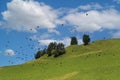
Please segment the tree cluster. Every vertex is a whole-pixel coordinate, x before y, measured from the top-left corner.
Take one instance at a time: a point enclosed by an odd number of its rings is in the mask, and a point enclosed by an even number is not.
[[[46,54],[49,56],[47,57],[52,56],[57,57],[65,53],[65,48],[63,43],[60,43],[52,42],[48,45],[47,49],[41,50],[38,51],[35,55],[35,59],[38,59],[39,58],[45,54]],[[89,35],[85,34],[83,36],[83,41],[84,45],[88,45],[90,43],[90,39]],[[71,43],[69,44],[74,45],[78,45],[78,42],[76,37],[74,36],[75,37],[71,37]]]
[[[85,34],[83,36],[83,41],[84,45],[88,45],[90,43],[90,39],[89,35]],[[75,37],[71,37],[71,45],[78,45],[78,42],[76,37],[74,36]]]
[[[54,55],[54,57],[57,57],[65,53],[65,48],[63,43],[59,43],[57,44],[56,42],[52,42],[48,45],[47,52],[48,56],[50,56]]]
[[[52,56],[57,57],[65,53],[65,48],[63,43],[59,43],[57,44],[56,42],[52,42],[48,45],[47,49],[41,50],[38,51],[35,55],[35,59],[37,59],[41,57],[45,54],[49,55],[48,56],[48,57],[54,55]]]

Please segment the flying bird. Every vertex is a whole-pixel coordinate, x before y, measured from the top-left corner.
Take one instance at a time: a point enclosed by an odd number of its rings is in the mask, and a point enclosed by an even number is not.
[[[33,30],[31,29],[30,29],[31,31]]]
[[[88,16],[88,13],[86,13],[86,16]]]
[[[36,27],[39,28],[39,26]]]

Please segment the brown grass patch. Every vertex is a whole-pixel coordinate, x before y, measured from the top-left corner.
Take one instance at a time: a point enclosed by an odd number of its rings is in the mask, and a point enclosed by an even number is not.
[[[47,80],[68,80],[72,77],[78,74],[78,72],[74,71],[76,72],[72,72],[64,75],[60,77],[57,77],[50,79]]]

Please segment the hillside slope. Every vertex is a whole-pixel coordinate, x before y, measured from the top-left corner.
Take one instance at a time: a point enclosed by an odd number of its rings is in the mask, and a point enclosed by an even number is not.
[[[1,67],[0,70],[0,80],[120,80],[120,39],[112,39],[110,40],[104,40],[96,41],[87,46],[79,45],[81,46],[73,45],[75,46],[70,46],[66,48],[66,54],[63,55],[57,58],[50,57],[44,56],[41,58],[40,59],[25,63],[25,64],[8,67]]]

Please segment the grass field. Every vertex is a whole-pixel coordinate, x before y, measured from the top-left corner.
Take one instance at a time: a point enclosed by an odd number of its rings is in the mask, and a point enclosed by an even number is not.
[[[31,61],[24,64],[20,65],[5,67],[0,67],[0,80],[120,80],[120,39],[112,39],[108,40],[102,40],[93,42],[89,45],[87,46],[79,45],[70,46],[66,48],[66,54],[63,55],[57,58],[49,57],[49,59],[46,55],[41,58],[37,60]]]

